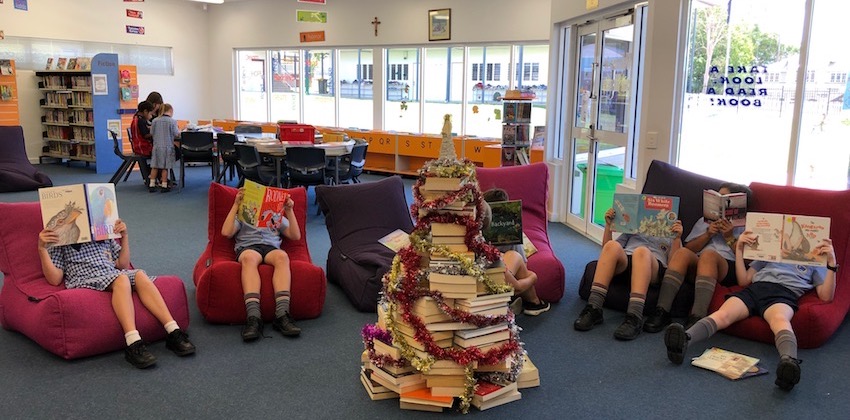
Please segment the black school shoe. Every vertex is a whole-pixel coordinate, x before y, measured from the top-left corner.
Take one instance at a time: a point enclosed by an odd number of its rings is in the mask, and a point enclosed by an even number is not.
[[[522,305],[523,311],[522,311],[525,315],[534,316],[540,315],[540,314],[549,310],[551,305],[547,302],[541,299],[539,303],[535,304],[530,302],[523,302]]]
[[[125,348],[125,359],[135,367],[140,369],[144,369],[153,365],[156,363],[156,358],[147,350],[146,346],[142,340],[138,340]]]
[[[263,327],[263,323],[261,319],[254,316],[247,317],[246,323],[242,330],[241,334],[243,341],[248,342],[254,341],[258,339],[262,334]]]
[[[661,331],[671,323],[672,319],[670,313],[661,307],[656,307],[654,311],[646,319],[643,326],[643,330],[650,333],[656,333]]]
[[[195,353],[196,349],[194,345],[188,340],[188,334],[178,328],[167,335],[166,340],[166,348],[170,350],[179,356],[186,356]]]
[[[682,325],[677,323],[673,323],[666,329],[664,337],[664,342],[667,349],[667,356],[670,361],[678,365],[683,363],[685,353],[686,353],[690,337]]]
[[[594,328],[595,326],[603,323],[603,312],[601,308],[596,308],[589,304],[580,312],[578,319],[575,320],[574,325],[574,329],[580,331],[588,331]]]
[[[643,327],[643,319],[635,314],[627,313],[625,319],[621,325],[615,330],[614,335],[615,339],[627,341],[635,339],[639,336]]]
[[[775,383],[779,388],[785,391],[790,391],[799,382],[801,375],[801,370],[799,365],[802,361],[791,357],[787,355],[782,355],[777,368],[777,376]]]
[[[283,315],[284,316],[279,317],[274,320],[272,325],[274,329],[281,332],[284,336],[288,336],[292,337],[300,335],[301,329],[294,324],[288,312]]]

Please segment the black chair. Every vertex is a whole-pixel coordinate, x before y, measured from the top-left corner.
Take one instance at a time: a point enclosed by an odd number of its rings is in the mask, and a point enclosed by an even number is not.
[[[134,154],[125,154],[123,151],[122,146],[118,139],[118,133],[111,130],[109,132],[113,140],[114,152],[122,161],[119,167],[110,179],[109,182],[115,184],[124,176],[124,181],[126,182],[135,165],[138,164],[143,182],[147,183],[150,172],[150,168],[146,157]]]
[[[212,132],[194,132],[189,131],[181,133],[180,144],[181,159],[180,172],[180,180],[181,188],[185,186],[185,167],[187,163],[209,163],[212,167],[212,174],[211,179],[216,179],[218,172],[218,157],[215,151],[213,136]]]
[[[311,186],[326,185],[326,174],[325,170],[327,165],[326,159],[325,150],[321,148],[305,147],[290,147],[286,149],[286,162],[288,170],[288,184],[291,186],[304,186],[306,190]],[[317,215],[321,211],[317,207]]]
[[[275,168],[267,165],[262,165],[258,151],[254,146],[242,143],[236,143],[235,148],[237,159],[237,169],[240,179],[238,185],[241,187],[246,179],[265,185],[275,185],[276,177]]]
[[[217,144],[218,152],[224,165],[218,175],[216,182],[221,182],[229,171],[230,180],[232,180],[235,172],[237,172],[238,164],[238,159],[235,146],[237,138],[234,134],[226,133],[217,133]]]
[[[363,172],[363,168],[365,164],[365,159],[368,143],[359,143],[354,145],[350,154],[340,157],[339,162],[338,177],[340,183],[360,183],[359,177]],[[326,170],[326,177],[330,180],[335,180],[337,171],[334,161],[330,161]]]

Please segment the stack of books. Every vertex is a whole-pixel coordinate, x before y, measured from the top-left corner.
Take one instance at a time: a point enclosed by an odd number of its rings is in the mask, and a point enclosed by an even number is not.
[[[531,361],[527,355],[524,355],[523,367],[517,379],[517,385],[519,389],[534,387],[540,386],[540,381],[539,372],[536,366]]]
[[[518,390],[517,382],[511,382],[504,384],[497,384],[485,381],[479,381],[476,386],[476,390],[473,396],[471,404],[482,411],[490,408],[521,399],[521,394]]]
[[[428,275],[429,285],[430,291],[437,291],[441,292],[443,297],[447,298],[466,299],[472,299],[478,296],[478,282],[475,277],[467,275],[460,275],[444,274],[432,271]]]
[[[371,379],[373,370],[364,366],[361,369],[360,379],[371,400],[380,400],[398,398],[399,394]]]
[[[404,409],[434,412],[442,412],[444,408],[450,408],[453,404],[453,397],[439,396],[435,396],[428,388],[424,388],[413,391],[402,393],[400,397],[400,408]]]

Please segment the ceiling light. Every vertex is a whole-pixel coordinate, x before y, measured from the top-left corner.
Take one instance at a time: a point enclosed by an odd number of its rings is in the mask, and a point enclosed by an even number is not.
[[[192,1],[205,3],[218,4],[223,4],[224,0],[189,0]]]

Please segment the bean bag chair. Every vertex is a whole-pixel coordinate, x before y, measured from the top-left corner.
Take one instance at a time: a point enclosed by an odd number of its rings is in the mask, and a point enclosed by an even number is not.
[[[481,192],[494,188],[504,189],[512,200],[522,200],[522,213],[523,231],[538,251],[528,258],[528,268],[537,274],[538,280],[535,286],[538,297],[549,302],[557,302],[563,297],[565,286],[565,268],[555,255],[549,243],[547,213],[548,189],[548,168],[545,163],[537,163],[530,165],[495,168],[475,168]]]
[[[51,179],[29,162],[26,152],[23,131],[20,126],[0,126],[0,192],[27,191],[35,190],[42,187],[49,187],[53,185]]]
[[[126,345],[123,332],[113,311],[111,303],[111,294],[87,289],[66,289],[62,286],[51,286],[43,276],[37,249],[38,233],[43,229],[39,202],[27,203],[0,203],[0,269],[4,274],[3,286],[0,292],[0,323],[5,329],[22,333],[50,352],[66,359],[75,359],[123,349]],[[179,276],[159,275],[154,283],[162,295],[172,315],[181,327],[187,329],[189,325],[189,315],[185,287]],[[143,339],[150,342],[165,339],[166,333],[159,321],[145,309],[138,297],[134,294],[134,300],[137,328]]]
[[[319,206],[324,215],[331,243],[327,260],[328,280],[340,286],[355,308],[364,312],[375,312],[382,284],[382,277],[389,269],[395,253],[377,240],[397,229],[410,233],[413,227],[402,180],[396,175],[376,182],[331,186],[317,186],[316,191]]]
[[[246,314],[241,283],[241,264],[236,261],[233,240],[221,235],[221,229],[234,201],[237,189],[216,183],[211,183],[208,196],[208,244],[196,262],[193,273],[193,281],[196,287],[196,302],[201,313],[208,322],[235,324],[245,322]],[[318,317],[322,311],[326,295],[326,282],[324,272],[320,267],[313,265],[306,240],[306,191],[302,187],[288,190],[295,204],[294,211],[301,230],[301,238],[297,241],[284,240],[281,248],[289,254],[292,275],[290,315],[295,319],[308,319]],[[272,282],[273,266],[262,264],[259,268],[261,279],[261,310],[263,319],[269,323],[274,319],[274,300]]]

